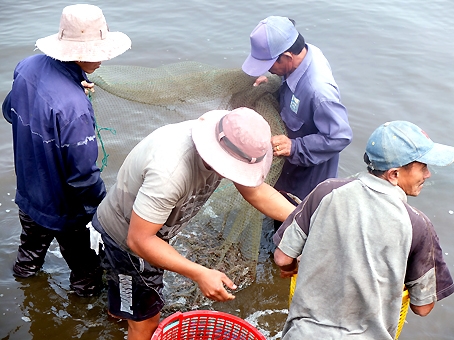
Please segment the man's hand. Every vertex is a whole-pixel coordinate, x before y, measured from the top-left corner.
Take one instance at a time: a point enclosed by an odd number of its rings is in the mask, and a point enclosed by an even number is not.
[[[253,86],[258,86],[263,83],[267,83],[268,82],[268,78],[265,76],[259,76],[254,83]]]
[[[81,83],[84,88],[85,93],[87,96],[90,92],[93,93],[95,92],[94,87],[94,83],[88,83],[88,82],[84,80],[84,81],[81,82]]]
[[[427,305],[417,306],[410,303],[410,307],[413,312],[418,315],[423,317],[428,315],[432,310],[434,308],[435,302],[433,302]]]
[[[284,135],[275,135],[277,136],[273,136],[272,135],[271,142],[273,149],[273,155],[276,156],[283,156],[287,157],[290,156],[291,149],[292,143],[291,139]]]
[[[183,275],[196,282],[205,296],[216,301],[225,301],[232,300],[236,297],[226,291],[224,285],[230,289],[234,290],[238,287],[223,273],[219,271],[207,268],[191,261],[181,255],[170,245],[155,234],[161,229],[163,224],[156,224],[143,219],[133,210],[131,216],[129,231],[128,230],[127,244],[133,252],[154,266]]]
[[[216,301],[222,302],[235,299],[234,295],[229,293],[224,287],[224,285],[233,290],[238,287],[223,273],[219,271],[202,267],[203,268],[194,280],[198,284],[200,289],[205,296],[210,299]]]
[[[280,271],[280,277],[283,278],[290,278],[294,275],[298,273],[298,267],[297,267],[294,269],[289,271],[281,268]]]
[[[274,252],[274,262],[279,266],[280,270],[280,276],[283,278],[291,277],[298,272],[298,267],[299,259],[290,257],[280,250],[280,248],[276,248]]]
[[[292,259],[289,257],[285,260],[290,262],[290,258],[292,262],[288,264],[280,266],[280,276],[283,278],[288,278],[298,273],[298,263],[299,263],[298,259]],[[275,257],[277,256],[281,256],[283,255],[276,254],[276,251],[275,253]],[[279,247],[277,249],[280,251]]]

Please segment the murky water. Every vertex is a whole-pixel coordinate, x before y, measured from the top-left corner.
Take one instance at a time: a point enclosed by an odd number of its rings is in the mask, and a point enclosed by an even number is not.
[[[249,51],[249,34],[259,20],[269,15],[286,15],[296,20],[298,28],[308,41],[321,48],[329,60],[346,106],[354,133],[353,143],[342,153],[340,175],[345,176],[363,170],[362,156],[367,136],[383,121],[398,119],[409,120],[423,127],[435,141],[454,145],[453,133],[454,127],[451,101],[454,91],[454,74],[451,70],[454,58],[453,35],[454,2],[448,0],[370,1],[341,0],[334,2],[325,0],[300,2],[288,1],[252,0],[247,2],[233,1],[134,1],[102,0],[94,2],[102,8],[112,31],[118,30],[127,33],[133,41],[133,49],[105,64],[137,65],[153,67],[178,61],[193,60],[224,68],[240,67]],[[11,268],[15,258],[20,232],[16,206],[14,202],[15,183],[10,126],[3,119],[0,123],[0,339],[47,339],[121,339],[125,337],[126,324],[107,317],[105,311],[106,297],[83,299],[69,295],[68,270],[55,245],[47,256],[43,272],[33,279],[20,280],[13,277]],[[57,32],[61,9],[70,2],[57,0],[45,3],[28,0],[2,0],[0,4],[0,99],[4,98],[10,88],[13,70],[18,61],[33,53],[35,39]],[[233,302],[215,304],[215,308],[237,315],[253,323],[270,339],[277,339],[286,317],[289,282],[278,277],[278,272],[265,249],[261,254],[256,283],[237,294]],[[419,197],[410,199],[411,203],[426,213],[435,225],[450,269],[454,274],[454,166],[446,168],[432,168],[432,176]],[[452,295],[438,304],[426,319],[409,314],[400,339],[454,339],[454,299]]]

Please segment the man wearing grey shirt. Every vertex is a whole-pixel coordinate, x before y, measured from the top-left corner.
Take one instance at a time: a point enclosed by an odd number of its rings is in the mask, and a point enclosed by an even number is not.
[[[95,229],[101,234],[105,249],[101,255],[108,280],[108,310],[111,315],[128,320],[128,340],[149,340],[158,325],[164,301],[162,291],[164,269],[175,272],[194,280],[205,296],[216,301],[229,301],[235,297],[224,288],[236,289],[235,285],[224,273],[193,262],[180,255],[169,243],[170,239],[180,232],[197,213],[224,178],[231,180],[242,196],[252,205],[267,216],[283,221],[295,208],[273,188],[264,182],[272,163],[271,134],[270,127],[263,117],[253,110],[242,107],[231,111],[215,110],[207,112],[198,119],[164,126],[154,131],[135,146],[126,158],[119,171],[116,182],[100,205],[92,222]]]
[[[274,260],[280,268],[282,277],[289,277],[298,272],[296,287],[282,339],[331,339],[359,338],[364,339],[394,339],[396,335],[404,285],[409,291],[411,311],[425,317],[432,309],[436,301],[443,299],[454,292],[454,284],[443,256],[434,227],[426,215],[407,204],[407,196],[418,196],[425,181],[431,174],[427,165],[444,166],[454,163],[454,148],[433,142],[422,129],[411,123],[403,121],[394,121],[382,125],[374,131],[368,141],[364,158],[369,170],[355,178],[343,179],[328,179],[316,187],[286,220],[274,236],[276,247]]]

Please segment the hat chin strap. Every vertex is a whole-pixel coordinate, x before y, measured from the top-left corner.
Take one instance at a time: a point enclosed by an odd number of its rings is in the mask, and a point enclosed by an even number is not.
[[[266,156],[266,152],[261,156],[257,158],[251,157],[249,156],[241,150],[228,139],[223,130],[222,122],[225,116],[223,116],[220,120],[218,124],[218,140],[222,148],[230,154],[236,158],[242,161],[252,164],[261,162],[264,158]]]

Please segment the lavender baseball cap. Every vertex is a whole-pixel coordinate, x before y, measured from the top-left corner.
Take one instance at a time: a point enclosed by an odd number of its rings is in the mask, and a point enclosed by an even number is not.
[[[407,121],[393,121],[382,124],[374,131],[367,142],[366,152],[370,162],[368,165],[371,169],[385,171],[390,169],[404,166],[415,161],[430,165],[441,166],[447,166],[454,162],[454,147],[449,146],[433,142],[423,130],[414,124]]]
[[[270,16],[260,22],[255,28],[250,35],[251,48],[251,52],[243,64],[242,68],[244,72],[251,76],[259,76],[267,72],[272,66],[280,55],[291,47],[298,38],[299,34],[292,22],[286,17],[274,16]]]

